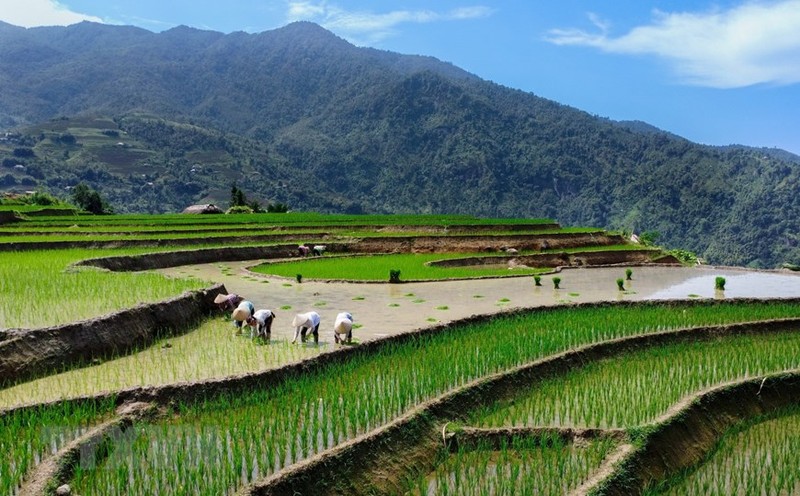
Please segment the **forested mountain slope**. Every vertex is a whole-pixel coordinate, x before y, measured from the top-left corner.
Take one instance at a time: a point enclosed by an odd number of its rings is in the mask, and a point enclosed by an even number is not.
[[[410,56],[356,47],[311,23],[299,23],[259,34],[224,34],[181,27],[157,34],[136,28],[84,23],[67,27],[23,29],[0,23],[0,127],[15,133],[0,143],[0,188],[47,188],[60,195],[81,180],[98,189],[120,211],[175,211],[201,200],[226,203],[231,184],[238,184],[250,198],[287,203],[295,209],[358,212],[445,212],[493,216],[553,217],[565,224],[660,232],[663,245],[692,249],[712,263],[774,266],[784,262],[799,262],[800,160],[781,150],[702,146],[639,122],[616,123],[527,93],[496,85],[429,57]]]

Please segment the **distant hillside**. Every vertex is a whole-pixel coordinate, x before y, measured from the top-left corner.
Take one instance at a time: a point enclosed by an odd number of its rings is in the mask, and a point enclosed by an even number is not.
[[[47,188],[61,195],[81,180],[100,190],[119,211],[177,211],[191,203],[209,201],[226,204],[232,183],[240,186],[250,198],[287,203],[294,209],[349,212],[419,212],[556,218],[565,224],[660,232],[662,244],[693,250],[711,262],[771,267],[786,262],[799,263],[800,166],[790,153],[743,147],[707,148],[643,123],[610,121],[527,93],[496,85],[435,59],[355,47],[316,25],[302,22],[259,34],[224,34],[181,27],[157,34],[136,28],[83,23],[67,27],[24,29],[0,23],[0,126],[16,134],[0,138],[0,187],[7,189]]]

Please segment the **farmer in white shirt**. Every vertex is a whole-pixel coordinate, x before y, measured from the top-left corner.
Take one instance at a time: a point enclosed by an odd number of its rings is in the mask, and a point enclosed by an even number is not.
[[[292,341],[294,344],[297,340],[298,336],[300,336],[302,342],[306,342],[306,334],[310,329],[314,337],[314,342],[318,344],[319,333],[320,317],[318,313],[314,311],[312,311],[305,313],[296,315],[292,321],[292,325],[295,329],[294,339]]]
[[[254,313],[252,317],[247,320],[247,324],[251,327],[251,338],[260,337],[269,341],[271,336],[271,328],[275,315],[271,310],[265,309],[259,309]]]
[[[350,343],[352,339],[353,316],[348,312],[341,312],[336,317],[334,325],[334,337],[335,343]]]

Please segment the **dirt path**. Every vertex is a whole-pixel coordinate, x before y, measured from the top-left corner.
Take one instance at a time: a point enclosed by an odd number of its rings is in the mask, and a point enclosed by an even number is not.
[[[590,268],[566,269],[561,272],[561,289],[555,291],[550,276],[542,276],[542,287],[535,287],[531,277],[395,284],[324,282],[306,281],[300,284],[293,280],[261,276],[249,272],[245,269],[260,262],[256,260],[177,267],[160,270],[167,275],[180,277],[193,276],[224,284],[229,291],[246,296],[259,308],[268,308],[277,311],[277,319],[273,327],[273,339],[292,339],[291,317],[296,313],[314,310],[322,316],[320,341],[327,343],[332,342],[333,320],[338,312],[349,310],[360,327],[354,331],[354,337],[363,341],[474,315],[491,313],[513,308],[601,301],[687,298],[691,295],[722,298],[747,297],[800,297],[800,277],[792,273],[755,272],[732,269],[658,267],[634,267],[633,280],[626,283],[626,293],[617,290],[616,279],[624,276],[625,268]],[[713,292],[715,276],[726,276],[727,284],[724,294]]]

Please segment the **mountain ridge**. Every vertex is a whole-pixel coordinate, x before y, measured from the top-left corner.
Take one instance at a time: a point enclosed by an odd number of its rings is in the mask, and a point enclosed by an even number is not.
[[[0,29],[0,79],[6,90],[0,94],[0,124],[24,132],[18,142],[0,148],[4,165],[22,162],[35,174],[0,168],[6,187],[43,187],[58,191],[84,180],[105,193],[120,211],[178,211],[190,203],[208,200],[223,202],[233,182],[261,201],[280,201],[298,209],[357,212],[465,213],[484,216],[549,217],[568,223],[638,231],[659,231],[666,245],[690,249],[716,264],[771,266],[800,259],[797,236],[800,202],[787,193],[800,184],[800,168],[790,154],[745,147],[712,147],[699,145],[645,123],[610,121],[530,93],[493,83],[434,58],[357,47],[312,23],[295,23],[264,33],[219,33],[180,26],[158,34],[135,28],[82,23],[65,28]],[[15,147],[25,144],[36,156],[23,160],[11,156]]]

